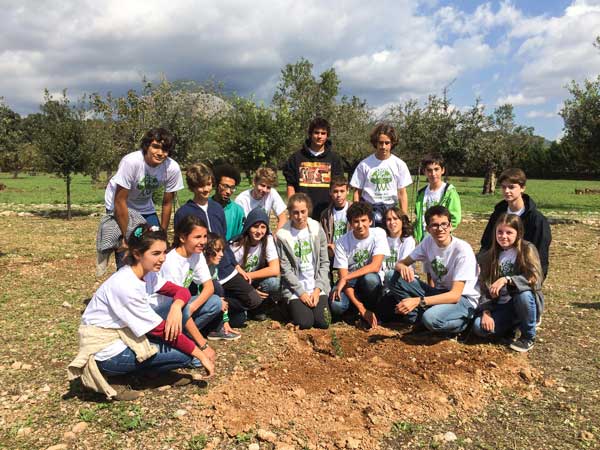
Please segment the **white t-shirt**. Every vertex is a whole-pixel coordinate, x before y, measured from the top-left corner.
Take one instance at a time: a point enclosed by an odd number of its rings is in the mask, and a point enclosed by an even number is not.
[[[498,258],[499,270],[500,276],[512,276],[516,274],[515,270],[515,266],[517,254],[516,248],[512,247],[507,250],[501,251]],[[496,303],[505,303],[510,301],[511,297],[508,292],[508,291],[505,285],[500,291],[500,295]]]
[[[241,206],[244,210],[245,216],[248,216],[249,212],[255,208],[260,206],[269,214],[272,209],[277,216],[286,210],[286,206],[276,189],[272,188],[269,193],[259,200],[254,199],[251,194],[252,189],[249,189],[239,194],[235,200],[235,202]]]
[[[300,270],[299,276],[298,278],[303,288],[309,295],[313,292],[315,285],[314,255],[312,250],[312,246],[308,227],[300,230],[290,226],[290,232],[291,234],[296,263]],[[298,298],[297,292],[296,294],[295,292],[292,298]]]
[[[362,190],[362,196],[367,203],[375,204],[379,203],[390,204],[396,204],[398,201],[398,189],[405,187],[411,184],[412,180],[407,166],[405,162],[393,154],[387,159],[383,160],[378,160],[373,153],[368,157],[359,163],[352,177],[350,184],[353,188]]]
[[[248,248],[248,252],[245,266],[241,267],[247,272],[252,272],[262,268],[259,265],[262,254],[262,246],[259,242],[259,244]],[[273,236],[269,235],[267,236],[266,253],[265,258],[267,263],[279,258],[274,241]],[[244,251],[243,247],[236,244],[232,244],[231,248],[238,264],[242,265],[243,255]]]
[[[447,183],[443,182],[440,188],[434,191],[431,191],[429,185],[426,186],[423,201],[422,222],[421,226],[425,234],[426,232],[425,213],[429,208],[433,206],[438,205],[441,200],[443,193]]]
[[[87,306],[82,317],[82,324],[112,329],[127,327],[138,337],[148,333],[162,322],[162,318],[153,311],[150,302],[150,296],[162,288],[166,281],[158,273],[149,272],[142,281],[136,276],[130,266],[126,265],[115,273],[99,287]],[[100,361],[108,359],[122,352],[127,346],[119,339],[96,354],[95,359]]]
[[[347,226],[347,216],[346,216],[349,205],[347,201],[345,205],[341,210],[333,209],[333,241],[334,243],[344,234],[348,231]]]
[[[369,236],[360,240],[354,237],[352,229],[346,233],[336,242],[334,262],[334,268],[342,268],[347,269],[350,273],[370,263],[374,255],[384,255],[384,258],[390,256],[390,252],[385,231],[378,227],[369,229]],[[382,280],[385,275],[381,267],[379,273]]]
[[[413,251],[409,256],[415,261],[423,261],[424,271],[432,277],[436,288],[450,290],[454,281],[464,281],[465,283],[462,295],[468,297],[473,306],[477,306],[480,294],[476,286],[478,275],[478,268],[475,256],[471,247],[467,242],[453,236],[451,242],[446,248],[441,248],[437,245],[432,237],[428,234]]]
[[[391,237],[387,237],[388,245],[390,249],[390,255],[384,259],[384,270],[386,271],[395,270],[395,266],[397,262],[403,259],[407,256],[409,256],[416,246],[416,242],[412,235],[404,238],[398,237],[395,238]]]
[[[205,282],[211,279],[211,275],[203,253],[194,254],[186,258],[177,253],[176,249],[172,249],[167,255],[159,273],[164,280],[186,288],[193,282],[200,286]],[[172,303],[172,298],[156,294],[150,299],[152,307],[156,308],[165,303]]]
[[[525,212],[525,207],[522,208],[516,211],[512,211],[509,206],[508,208],[507,206],[507,214],[512,214],[520,216]]]
[[[150,166],[145,162],[143,152],[139,150],[131,153],[121,159],[117,173],[111,178],[105,191],[105,208],[114,212],[114,201],[117,185],[129,190],[127,202],[128,207],[142,214],[151,214],[156,212],[152,198],[152,194],[161,186],[165,186],[165,192],[175,192],[184,188],[183,180],[180,168],[177,162],[168,157],[162,164],[155,167]]]

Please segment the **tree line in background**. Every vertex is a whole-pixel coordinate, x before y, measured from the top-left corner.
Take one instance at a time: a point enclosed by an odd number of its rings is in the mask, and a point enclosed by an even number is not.
[[[173,157],[184,167],[189,163],[199,161],[214,163],[224,161],[233,163],[249,176],[252,171],[263,165],[278,166],[305,141],[307,125],[314,116],[322,116],[331,122],[334,148],[343,161],[349,175],[359,161],[372,152],[368,139],[370,130],[379,121],[389,122],[398,129],[400,140],[396,153],[406,161],[413,174],[417,173],[419,160],[427,153],[440,153],[447,161],[449,174],[485,176],[482,193],[494,192],[496,174],[508,166],[520,166],[531,177],[592,177],[600,174],[600,77],[567,87],[570,94],[559,114],[564,118],[564,139],[550,142],[534,134],[533,128],[517,125],[512,104],[501,105],[489,113],[477,98],[471,107],[461,110],[454,108],[446,90],[440,95],[430,95],[426,101],[409,100],[391,107],[385,117],[376,117],[366,102],[360,98],[340,96],[340,80],[333,67],[314,77],[312,63],[305,59],[284,66],[271,104],[256,103],[255,99],[223,94],[221,86],[214,82],[201,84],[191,81],[168,82],[165,78],[157,84],[144,80],[140,90],[130,90],[123,96],[92,94],[71,103],[65,91],[59,98],[46,93],[39,112],[22,117],[0,100],[0,170],[18,175],[22,171],[48,171],[64,178],[67,185],[67,203],[70,204],[70,180],[73,173],[85,173],[98,182],[101,173],[112,174],[123,156],[139,147],[140,138],[149,128],[160,126],[170,129],[178,139]]]

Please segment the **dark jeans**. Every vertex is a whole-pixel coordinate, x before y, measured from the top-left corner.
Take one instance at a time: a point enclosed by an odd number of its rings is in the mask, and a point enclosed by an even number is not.
[[[98,368],[107,375],[122,375],[130,373],[149,371],[160,372],[164,372],[179,368],[186,367],[192,362],[192,357],[170,346],[165,342],[153,340],[150,344],[158,348],[159,352],[141,363],[136,360],[136,354],[128,347],[120,353],[105,361],[97,361]]]
[[[368,310],[372,311],[376,311],[382,285],[381,280],[378,273],[369,273],[351,281],[347,284],[354,288],[356,297],[361,301]],[[350,300],[345,293],[342,293],[340,300],[330,300],[330,310],[333,315],[340,316],[350,309],[354,307]]]
[[[487,332],[481,328],[481,314],[474,320],[473,331],[478,335],[484,337],[495,335],[499,336],[503,336],[508,332],[512,330],[515,325],[519,327],[522,337],[531,340],[535,338],[536,334],[536,325],[537,309],[535,295],[532,291],[526,291],[513,295],[509,302],[501,304],[496,304],[491,311],[492,318],[494,319],[494,332]]]
[[[288,310],[293,324],[298,326],[302,329],[318,328],[323,329],[327,329],[329,325],[325,312],[327,308],[328,299],[327,295],[323,294],[319,296],[319,302],[314,308],[310,308],[299,299],[293,299],[288,302]]]
[[[160,226],[160,222],[156,213],[150,214],[142,214],[148,224],[152,226]],[[115,261],[117,270],[121,268],[124,264],[123,260],[126,252],[115,252]]]

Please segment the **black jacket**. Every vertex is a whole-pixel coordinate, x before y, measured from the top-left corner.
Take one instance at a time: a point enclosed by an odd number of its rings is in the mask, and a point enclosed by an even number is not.
[[[313,204],[313,208],[312,219],[319,220],[321,212],[328,206],[330,199],[329,192],[331,177],[344,174],[342,162],[338,155],[331,150],[332,145],[331,141],[327,140],[324,152],[317,156],[313,156],[310,151],[310,139],[307,139],[302,148],[290,156],[284,166],[282,171],[288,186],[293,186],[296,192],[301,192],[305,193],[310,197]]]
[[[522,194],[526,211],[520,216],[524,226],[524,239],[532,243],[538,251],[545,279],[548,271],[549,259],[549,247],[552,239],[550,226],[544,215],[538,210],[534,201],[526,194]],[[491,215],[484,231],[481,241],[481,247],[480,252],[484,251],[490,248],[493,243],[495,238],[494,231],[494,226],[499,216],[507,211],[508,205],[504,199],[496,205],[494,211]]]

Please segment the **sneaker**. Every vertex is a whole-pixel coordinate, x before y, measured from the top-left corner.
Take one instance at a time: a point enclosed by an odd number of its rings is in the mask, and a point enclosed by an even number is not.
[[[267,316],[265,313],[261,312],[257,313],[254,314],[250,313],[248,315],[248,319],[260,322],[267,320]]]
[[[230,333],[226,332],[222,329],[218,331],[216,331],[210,332],[207,337],[208,340],[214,341],[221,340],[232,341],[241,338],[241,335],[236,333]]]
[[[509,347],[513,350],[519,352],[527,352],[534,347],[534,340],[532,339],[521,338],[511,343]]]
[[[141,396],[140,392],[133,389],[128,385],[115,384],[111,384],[111,387],[113,387],[117,393],[114,399],[118,401],[132,401],[137,399]]]

